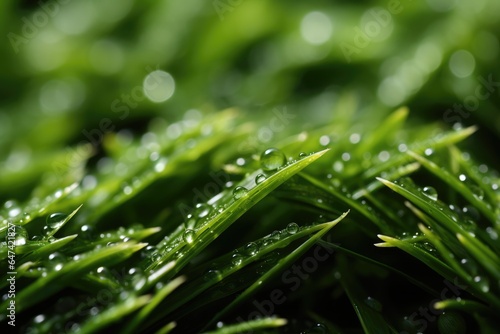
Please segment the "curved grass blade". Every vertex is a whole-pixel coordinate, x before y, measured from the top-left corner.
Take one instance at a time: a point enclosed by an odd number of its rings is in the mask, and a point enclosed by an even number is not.
[[[260,319],[244,322],[232,325],[226,325],[221,328],[214,331],[206,332],[204,334],[230,334],[247,333],[252,331],[257,330],[268,328],[276,328],[281,327],[287,324],[287,320],[280,318],[264,318]]]
[[[84,323],[83,323],[77,333],[84,334],[91,334],[96,333],[103,328],[113,323],[121,321],[127,315],[142,307],[147,304],[150,300],[150,296],[138,296],[131,295],[127,299],[115,304],[111,307],[96,316],[92,317]]]

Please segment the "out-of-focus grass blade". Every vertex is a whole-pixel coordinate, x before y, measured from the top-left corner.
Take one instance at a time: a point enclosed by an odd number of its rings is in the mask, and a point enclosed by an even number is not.
[[[84,334],[92,334],[97,332],[103,328],[109,325],[123,320],[124,317],[147,304],[150,300],[150,296],[138,296],[130,295],[127,299],[116,304],[96,316],[90,318],[84,323],[83,323],[77,333]]]

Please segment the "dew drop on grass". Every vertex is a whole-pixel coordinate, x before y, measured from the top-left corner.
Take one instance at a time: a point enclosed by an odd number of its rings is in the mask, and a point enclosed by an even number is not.
[[[56,252],[50,254],[47,259],[46,267],[51,270],[58,271],[62,269],[64,265],[67,261],[66,257],[60,253]]]
[[[422,191],[423,194],[432,200],[435,201],[438,199],[438,194],[435,188],[431,187],[424,187]]]
[[[486,230],[486,232],[492,240],[498,240],[498,233],[491,227],[487,227]]]
[[[86,240],[90,240],[93,239],[94,230],[92,226],[88,225],[82,225],[80,229],[79,237],[81,237]]]
[[[242,264],[244,257],[240,253],[236,252],[232,255],[231,260],[231,262],[233,266],[238,266]]]
[[[198,218],[204,218],[210,214],[210,206],[206,204],[202,203],[198,203],[196,206],[196,214]]]
[[[258,245],[254,242],[250,242],[245,246],[245,250],[248,255],[251,256],[256,256],[254,255],[258,254]]]
[[[299,227],[298,224],[294,223],[289,223],[286,229],[286,231],[290,234],[294,234],[298,232],[299,231]]]
[[[324,324],[320,323],[317,323],[306,331],[302,333],[309,334],[327,334],[328,332],[327,328]]]
[[[432,244],[428,242],[424,242],[423,244],[423,248],[429,252],[435,252],[436,250],[433,244]]]
[[[48,233],[49,233],[55,229],[57,229],[61,227],[67,217],[67,215],[63,213],[53,213],[48,216],[46,220],[46,228],[44,228],[47,232]]]
[[[473,194],[477,199],[482,200],[484,199],[484,190],[479,187],[475,185],[469,185],[469,189],[471,190]]]
[[[271,239],[275,241],[279,241],[281,238],[281,232],[279,231],[273,231],[270,236]]]
[[[470,259],[463,258],[460,262],[462,266],[466,269],[469,274],[474,275],[477,273],[477,267],[475,263],[471,260]]]
[[[195,237],[195,231],[194,231],[190,229],[186,229],[183,234],[183,238],[186,243],[190,244],[194,241]]]
[[[382,304],[377,300],[371,297],[367,297],[364,301],[366,305],[367,305],[373,309],[378,312],[381,312],[382,310]]]
[[[96,271],[97,275],[99,278],[104,280],[113,279],[113,277],[110,270],[106,267],[98,267]]]
[[[129,279],[129,283],[130,287],[137,291],[144,287],[147,281],[147,279],[143,271],[139,268],[131,268],[128,272],[129,276],[130,275]]]
[[[215,269],[212,269],[205,273],[204,278],[203,276],[204,281],[208,282],[216,280],[217,281],[221,280],[222,276],[220,271]]]
[[[46,319],[45,315],[41,314],[37,315],[33,320],[33,323],[37,324],[41,324]]]
[[[479,212],[475,207],[468,205],[470,206],[466,206],[462,209],[463,215],[466,220],[470,220],[475,221],[479,220],[480,216]]]
[[[24,227],[17,225],[15,225],[15,229],[14,244],[16,246],[20,246],[25,245],[28,239],[29,238],[28,233]]]
[[[302,152],[300,153],[299,154],[299,158],[302,159],[308,156],[307,153],[303,152]]]
[[[158,254],[158,250],[155,246],[151,245],[147,245],[141,252],[141,257],[144,258],[153,258],[155,254]]]
[[[266,180],[266,176],[263,174],[258,174],[255,178],[255,183],[258,184],[259,184],[263,182]]]
[[[265,171],[275,171],[282,167],[286,164],[286,157],[283,152],[276,148],[269,148],[262,153],[260,158],[260,162],[261,168]]]
[[[483,291],[485,293],[489,292],[490,289],[488,280],[484,277],[479,276],[475,276],[474,278],[474,282],[478,285],[482,292]]]
[[[233,190],[233,196],[235,200],[237,200],[241,198],[247,194],[248,192],[248,191],[245,187],[239,186]]]

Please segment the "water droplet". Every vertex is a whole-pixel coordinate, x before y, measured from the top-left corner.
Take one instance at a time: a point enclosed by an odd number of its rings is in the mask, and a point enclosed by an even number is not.
[[[261,168],[265,171],[275,171],[280,168],[284,166],[286,162],[286,157],[284,153],[278,149],[274,148],[269,148],[263,152],[260,158],[260,162]]]
[[[333,165],[333,169],[335,172],[340,173],[344,170],[344,163],[341,161],[336,161]]]
[[[488,227],[487,229],[486,227],[486,231],[489,236],[492,240],[498,240],[498,234],[492,227]]]
[[[472,275],[475,275],[477,272],[477,267],[475,263],[471,260],[470,259],[462,258],[460,262],[463,267]]]
[[[316,324],[305,333],[310,334],[326,334],[328,333],[327,328],[324,324],[318,323]]]
[[[204,218],[209,215],[211,209],[209,205],[202,203],[198,203],[196,206],[196,213],[199,219],[200,218]]]
[[[214,281],[218,281],[222,279],[222,276],[220,271],[213,269],[211,269],[204,275],[203,279],[207,282]]]
[[[44,234],[48,235],[52,233],[53,231],[58,229],[62,226],[64,222],[67,217],[67,215],[62,213],[53,213],[48,216],[46,220],[46,224],[43,229]]]
[[[371,297],[367,297],[364,301],[367,305],[378,312],[381,312],[382,310],[382,304],[377,300]]]
[[[96,306],[92,307],[89,311],[89,315],[92,316],[96,316],[100,313],[100,309],[97,307]]]
[[[245,187],[239,186],[233,190],[233,196],[235,200],[237,200],[241,198],[246,195],[248,191]]]
[[[241,167],[245,166],[246,164],[246,160],[243,158],[241,157],[236,160],[236,164]]]
[[[424,242],[422,245],[424,249],[428,251],[429,252],[435,252],[436,250],[433,244],[432,244],[428,242]]]
[[[330,137],[326,135],[324,135],[320,137],[319,141],[320,145],[325,146],[329,145],[331,140],[330,141]]]
[[[80,235],[84,240],[89,240],[93,239],[94,229],[92,226],[88,225],[82,225],[80,229],[79,237]]]
[[[424,187],[422,191],[423,194],[432,200],[436,201],[438,198],[438,194],[435,188],[431,187]]]
[[[238,266],[241,265],[244,259],[243,255],[237,252],[233,253],[235,254],[232,254],[231,262],[234,266]]]
[[[160,173],[164,171],[166,166],[168,162],[169,161],[165,158],[161,158],[154,166],[154,168],[155,172]]]
[[[483,200],[484,198],[484,190],[479,187],[475,185],[469,185],[468,187],[472,192],[474,196],[480,200]]]
[[[467,219],[468,220],[462,221],[462,228],[466,230],[466,231],[473,232],[477,229],[477,226],[475,222],[471,220]]]
[[[46,264],[46,268],[56,271],[58,271],[62,269],[67,260],[65,256],[58,252],[54,252],[48,256]]]
[[[128,281],[128,285],[135,290],[139,290],[146,285],[147,281],[147,279],[143,271],[139,268],[131,268],[128,272],[129,276]]]
[[[190,229],[186,229],[183,234],[183,238],[186,243],[190,244],[194,241],[195,237],[195,231]]]
[[[43,322],[46,318],[45,315],[41,314],[39,315],[37,315],[33,320],[34,323],[39,324]]]
[[[484,277],[479,276],[475,276],[474,278],[474,282],[478,285],[482,292],[483,291],[485,293],[489,292],[489,288],[490,289],[488,280]]]
[[[108,268],[104,267],[100,267],[96,269],[97,276],[101,279],[106,280],[110,279],[114,279],[114,276],[113,278],[112,274]]]
[[[255,179],[255,183],[258,184],[259,184],[265,181],[266,180],[266,176],[263,174],[258,174]]]
[[[258,245],[254,242],[250,242],[245,246],[245,250],[248,255],[251,256],[255,256],[258,252]]]
[[[270,238],[274,240],[275,241],[279,241],[281,237],[281,232],[279,231],[273,231],[270,236]]]
[[[302,159],[308,156],[307,153],[303,152],[300,152],[299,154],[299,158]]]
[[[146,246],[141,252],[141,257],[144,258],[148,258],[153,260],[153,262],[158,255],[159,257],[159,253],[158,250],[155,246],[151,245]]]
[[[475,207],[468,205],[470,206],[465,206],[462,210],[464,217],[466,220],[470,220],[475,221],[479,220],[480,216],[479,212]]]
[[[298,232],[299,231],[299,227],[298,224],[294,223],[290,223],[289,225],[288,223],[287,229],[286,229],[289,234],[294,234]]]

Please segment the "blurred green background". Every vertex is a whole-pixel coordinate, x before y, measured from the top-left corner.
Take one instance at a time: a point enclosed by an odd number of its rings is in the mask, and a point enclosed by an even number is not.
[[[27,164],[50,166],[49,161],[67,146],[92,141],[99,147],[102,133],[110,130],[124,135],[141,133],[160,118],[170,122],[185,117],[197,117],[231,107],[240,109],[251,119],[270,120],[277,110],[286,110],[295,117],[288,132],[305,129],[328,121],[342,96],[349,96],[356,105],[358,121],[376,124],[397,107],[407,104],[411,111],[410,121],[417,123],[440,121],[444,127],[478,124],[481,128],[471,145],[480,145],[479,154],[498,164],[496,149],[500,132],[499,100],[500,70],[499,66],[500,2],[495,0],[464,1],[452,0],[333,1],[195,0],[173,1],[96,0],[22,1],[5,0],[0,2],[0,31],[4,41],[0,45],[0,199],[27,197],[29,187],[37,181],[40,173],[30,173]],[[262,135],[263,141],[272,142],[275,138]]]

